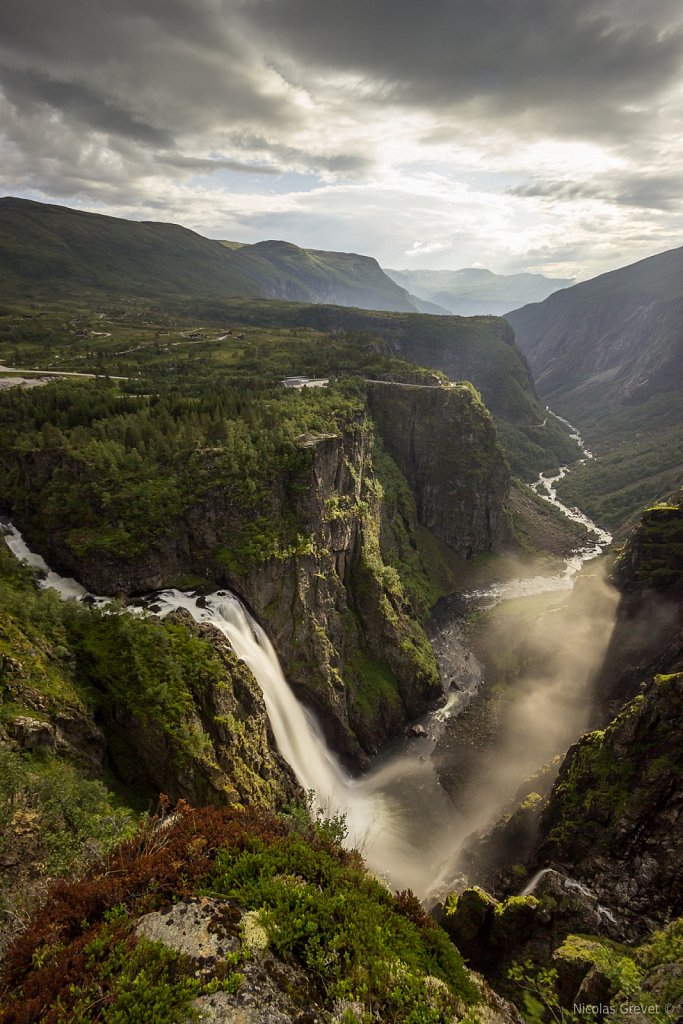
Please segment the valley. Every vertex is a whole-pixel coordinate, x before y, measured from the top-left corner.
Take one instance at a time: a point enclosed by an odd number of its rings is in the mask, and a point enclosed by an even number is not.
[[[213,262],[215,291],[178,290],[166,225],[141,225],[134,245],[150,246],[167,282],[152,295],[148,281],[132,292],[131,249],[107,279],[96,251],[118,237],[133,246],[129,225],[88,214],[86,238],[71,248],[98,276],[77,289],[78,267],[60,297],[47,250],[44,274],[22,284],[19,260],[0,310],[0,365],[7,386],[0,389],[0,610],[2,889],[8,998],[0,1022],[47,1020],[86,1022],[94,984],[116,1007],[140,975],[123,966],[126,956],[153,976],[153,998],[171,999],[163,1024],[206,1007],[228,1022],[266,998],[274,1020],[480,1022],[575,1020],[577,1000],[654,1006],[646,1019],[669,1024],[683,999],[679,973],[681,899],[681,509],[676,381],[669,379],[633,403],[590,375],[572,379],[530,341],[523,310],[505,320],[329,305],[292,288],[303,267],[326,280],[338,256],[276,243],[234,248],[193,236],[187,258]],[[276,295],[217,284],[232,254],[242,251],[281,276]],[[156,943],[160,914],[172,930],[174,907],[194,921],[190,946]],[[286,388],[287,377],[323,378],[325,387]],[[204,934],[223,937],[208,956],[191,944]],[[39,204],[31,204],[32,231],[41,232]],[[570,301],[572,287],[542,303]]]
[[[683,379],[680,324],[683,296],[682,275],[683,251],[680,247],[558,292],[544,300],[506,314],[517,341],[531,365],[540,395],[555,411],[578,425],[598,459],[580,468],[558,491],[570,504],[578,504],[610,528],[633,527],[643,506],[676,489],[680,484],[683,452],[681,386]]]

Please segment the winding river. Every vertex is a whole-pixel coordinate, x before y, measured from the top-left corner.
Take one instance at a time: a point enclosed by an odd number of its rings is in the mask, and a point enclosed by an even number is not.
[[[465,648],[462,624],[457,618],[443,624],[433,639],[447,689],[445,704],[422,721],[423,735],[400,743],[378,759],[368,774],[356,779],[346,773],[325,740],[313,715],[293,696],[268,636],[235,596],[223,589],[205,597],[170,589],[144,598],[140,604],[150,613],[163,617],[178,609],[186,609],[198,623],[211,623],[228,638],[239,657],[247,663],[260,685],[278,747],[291,766],[302,788],[315,791],[315,803],[326,815],[345,814],[349,832],[347,843],[360,849],[371,869],[386,878],[394,889],[410,888],[426,899],[433,888],[444,885],[452,874],[453,852],[461,844],[469,816],[454,805],[440,783],[432,756],[437,738],[451,716],[457,715],[475,694],[482,680],[481,667]],[[485,605],[544,591],[570,589],[582,564],[599,554],[612,538],[575,509],[567,509],[557,498],[554,485],[569,471],[564,466],[556,476],[540,476],[533,488],[567,516],[587,526],[595,540],[569,559],[563,572],[556,576],[510,581],[467,594],[468,599]],[[37,570],[41,587],[56,589],[65,600],[91,600],[105,606],[109,599],[90,595],[78,582],[55,574],[40,556],[31,551],[14,525],[0,524],[10,550]],[[585,460],[592,457],[574,430]]]

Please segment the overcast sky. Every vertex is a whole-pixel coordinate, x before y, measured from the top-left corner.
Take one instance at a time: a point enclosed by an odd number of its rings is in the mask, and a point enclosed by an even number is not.
[[[500,274],[532,269],[553,276],[585,278],[683,243],[683,15],[680,0],[423,0],[197,0],[3,0],[0,12],[0,192],[127,217],[179,222],[212,237],[249,241],[282,237],[304,246],[368,253],[393,268],[486,266]]]

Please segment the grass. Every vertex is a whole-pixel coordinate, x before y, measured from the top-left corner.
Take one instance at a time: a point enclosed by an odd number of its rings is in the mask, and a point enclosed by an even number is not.
[[[77,882],[57,885],[6,958],[2,980],[5,996],[0,1011],[1,1024],[29,1024],[38,1019],[55,1024],[126,1024],[139,1021],[170,1024],[187,1018],[193,998],[205,990],[235,992],[242,982],[239,966],[253,957],[268,955],[306,971],[307,992],[289,992],[306,1010],[315,1005],[331,1012],[339,999],[361,1008],[346,1021],[363,1024],[379,1018],[401,1024],[439,1024],[447,1014],[461,1016],[481,1003],[480,990],[445,933],[427,916],[411,893],[392,895],[382,884],[367,875],[357,854],[343,851],[324,822],[311,824],[299,814],[275,816],[256,810],[191,810],[185,806],[160,830],[151,822]],[[213,968],[214,979],[196,975],[197,965],[158,945],[134,939],[133,928],[140,915],[204,893],[220,901],[240,948]]]

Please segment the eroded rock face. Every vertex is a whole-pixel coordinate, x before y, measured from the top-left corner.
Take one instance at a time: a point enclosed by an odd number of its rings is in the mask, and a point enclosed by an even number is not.
[[[156,942],[161,942],[193,960],[197,969],[204,973],[210,973],[227,954],[239,948],[238,931],[237,925],[241,915],[225,902],[205,897],[196,897],[183,900],[161,911],[148,914],[138,920],[135,930],[138,936]]]
[[[535,964],[547,961],[560,944],[572,933],[607,935],[612,938],[624,937],[619,922],[600,903],[596,895],[583,884],[557,870],[549,869],[542,872],[534,882],[532,892],[498,900],[479,887],[468,888],[460,896],[453,892],[436,911],[439,921],[469,962],[495,984],[506,986],[507,971],[514,963],[532,960]],[[574,981],[577,990],[587,971],[587,967]]]
[[[641,932],[683,912],[683,747],[680,741],[680,722],[683,715],[683,674],[657,677],[643,694],[631,701],[605,731],[586,735],[568,752],[540,824],[541,841],[537,857],[539,862],[571,865],[571,873],[587,883],[607,906],[618,911]]]
[[[352,765],[360,764],[441,696],[438,670],[410,590],[401,576],[401,550],[417,551],[418,523],[465,557],[493,549],[504,527],[508,474],[489,415],[470,388],[389,384],[371,385],[368,411],[355,413],[337,434],[307,432],[295,440],[295,452],[273,479],[257,510],[238,507],[218,484],[177,518],[171,534],[159,538],[140,556],[88,554],[69,546],[69,532],[51,531],[44,554],[57,569],[77,578],[94,593],[129,595],[167,587],[185,574],[205,579],[208,586],[227,586],[243,599],[267,630],[295,693],[313,708],[332,745]],[[16,470],[26,476],[26,490],[39,498],[40,482],[56,471],[60,453],[37,453]],[[405,491],[399,503],[384,491],[378,470],[377,428],[394,463],[392,471],[402,481]],[[266,535],[273,524],[296,524],[291,543],[271,552],[253,529],[255,519],[263,523]],[[421,563],[413,571],[426,580]]]
[[[118,773],[125,782],[150,795],[153,800],[162,792],[173,802],[183,798],[196,805],[204,803],[244,803],[276,808],[292,800],[299,790],[291,769],[277,750],[260,687],[247,665],[238,659],[224,635],[212,625],[198,625],[186,611],[174,612],[174,619],[200,637],[210,641],[220,658],[224,671],[219,680],[194,681],[191,694],[192,706],[188,709],[185,730],[194,734],[197,740],[180,751],[172,735],[165,731],[162,722],[137,716],[121,704],[114,704],[106,713],[109,755]]]
[[[48,722],[31,718],[27,716],[16,716],[7,726],[7,733],[23,748],[30,751],[41,748],[54,751],[56,746],[55,728]]]
[[[253,915],[245,914],[230,901],[201,897],[189,897],[161,911],[148,914],[139,920],[135,929],[138,937],[162,943],[190,960],[196,975],[206,982],[223,977],[228,956],[238,954],[241,979],[237,992],[220,991],[199,997],[194,1004],[200,1019],[208,1024],[287,1024],[331,1020],[331,1015],[317,1007],[310,980],[301,969],[274,956],[266,947],[258,948],[249,945],[245,919]]]
[[[644,511],[639,525],[635,528],[616,561],[613,570],[613,577],[622,594],[614,631],[596,687],[596,716],[599,723],[608,720],[627,701],[638,693],[642,683],[656,674],[683,671],[683,520],[683,492],[678,492],[667,501]]]
[[[587,733],[568,751],[551,792],[529,804],[528,797],[485,835],[471,837],[466,850],[467,868],[474,878],[500,894],[513,892],[541,869],[556,869],[587,888],[604,911],[600,934],[615,926],[620,938],[634,941],[669,918],[683,913],[683,752],[679,728],[683,713],[683,634],[681,630],[680,558],[681,494],[647,511],[614,566],[613,577],[623,591],[613,635],[596,682],[595,722],[609,721],[605,729]]]
[[[370,385],[368,393],[370,410],[386,446],[407,480],[414,494],[419,521],[460,555],[467,557],[493,549],[498,542],[505,525],[503,506],[509,487],[509,471],[497,442],[495,430],[489,414],[467,386],[438,388],[376,383]]]

